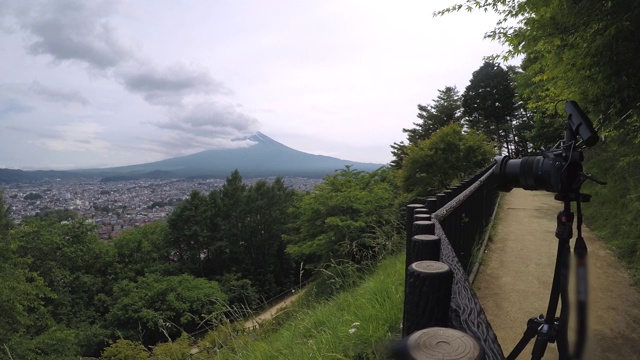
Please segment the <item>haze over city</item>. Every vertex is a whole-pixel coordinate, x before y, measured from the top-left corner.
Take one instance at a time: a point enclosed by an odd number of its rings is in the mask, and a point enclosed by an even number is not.
[[[417,104],[429,103],[444,86],[456,85],[461,93],[485,56],[501,52],[500,45],[483,39],[483,34],[495,27],[496,15],[464,12],[433,18],[432,13],[456,2],[446,1],[367,2],[363,1],[189,1],[89,1],[77,0],[49,1],[0,0],[0,158],[0,168],[39,169],[66,169],[115,166],[149,162],[219,147],[250,146],[250,141],[231,141],[260,131],[286,145],[305,152],[364,162],[385,163],[391,160],[389,145],[405,138],[402,130],[416,122]]]

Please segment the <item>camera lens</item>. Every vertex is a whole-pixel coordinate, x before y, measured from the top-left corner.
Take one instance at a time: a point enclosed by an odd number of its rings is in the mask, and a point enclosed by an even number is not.
[[[554,191],[555,179],[550,178],[553,174],[553,165],[551,161],[541,156],[530,156],[519,159],[512,159],[507,156],[497,157],[497,163],[493,171],[493,175],[497,180],[497,190],[509,192],[515,187],[522,188],[526,190],[541,190]]]

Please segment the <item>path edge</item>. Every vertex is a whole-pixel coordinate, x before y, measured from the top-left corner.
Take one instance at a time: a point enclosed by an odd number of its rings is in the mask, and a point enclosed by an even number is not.
[[[475,264],[469,277],[469,283],[473,284],[479,270],[483,257],[495,220],[496,215],[499,207],[503,198],[503,194],[499,192],[499,196],[497,200],[489,223],[485,230],[484,239],[483,237],[481,248],[480,246],[479,254],[478,258]]]

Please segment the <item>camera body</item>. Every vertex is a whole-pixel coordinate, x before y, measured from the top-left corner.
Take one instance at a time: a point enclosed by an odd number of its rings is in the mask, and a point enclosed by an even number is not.
[[[529,156],[518,159],[513,159],[508,156],[501,156],[496,159],[497,163],[492,174],[497,177],[497,190],[509,193],[515,186],[528,190],[543,190],[556,193],[578,191],[581,184],[579,174],[583,171],[582,164],[583,154],[580,150],[572,151],[567,155],[561,150],[544,151],[541,156]]]
[[[551,150],[542,152],[542,156],[529,156],[518,159],[513,159],[508,156],[500,156],[496,158],[497,162],[492,174],[497,180],[497,190],[506,192],[511,191],[515,186],[527,190],[543,190],[560,194],[565,194],[571,197],[579,196],[580,187],[587,177],[583,171],[582,162],[584,158],[582,151],[582,146],[592,146],[596,144],[599,138],[590,120],[575,101],[565,101],[565,110],[568,114],[568,120],[565,129],[565,137]],[[582,142],[577,142],[577,136],[582,137]]]

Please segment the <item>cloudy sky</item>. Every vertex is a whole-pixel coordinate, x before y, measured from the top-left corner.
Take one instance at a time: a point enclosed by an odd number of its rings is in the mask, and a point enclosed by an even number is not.
[[[390,144],[405,139],[402,130],[416,121],[417,105],[429,103],[437,96],[437,90],[454,84],[463,92],[473,72],[482,65],[482,57],[502,51],[499,45],[483,39],[483,34],[493,28],[497,18],[494,14],[461,13],[435,19],[431,13],[455,1],[239,0],[139,0],[135,1],[35,0],[0,0],[0,168],[41,169],[62,169],[115,166],[153,161],[213,148],[251,145],[244,141],[231,141],[260,131],[286,145],[302,151],[357,161],[383,163],[391,161]]]

